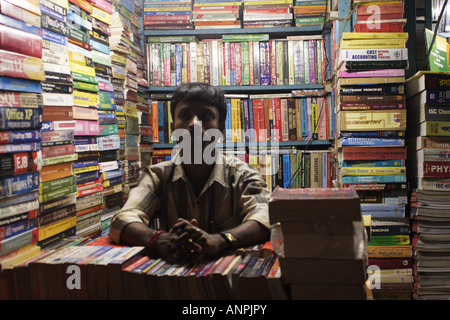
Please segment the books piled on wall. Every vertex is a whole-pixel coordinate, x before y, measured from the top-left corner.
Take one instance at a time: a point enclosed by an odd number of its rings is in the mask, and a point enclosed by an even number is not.
[[[98,235],[101,230],[100,223],[103,210],[102,201],[102,193],[103,187],[98,164],[99,158],[97,139],[99,132],[99,124],[98,107],[99,103],[98,86],[92,52],[96,42],[92,35],[93,5],[89,2],[68,3],[67,27],[69,31],[69,53],[70,67],[74,84],[74,110],[77,110],[79,115],[75,115],[73,119],[76,123],[74,132],[76,149],[78,157],[77,161],[73,163],[73,170],[76,176],[77,186],[77,199],[76,203],[77,217],[76,235]]]
[[[366,299],[367,236],[360,208],[359,196],[353,188],[328,188],[290,189],[276,188],[269,203],[269,215],[271,224],[278,224],[284,240],[284,250],[279,259],[281,268],[283,283],[289,287],[289,298],[296,300],[324,300],[333,299],[348,300]]]
[[[406,87],[408,110],[408,180],[411,186],[411,219],[412,223],[415,266],[414,272],[416,279],[414,297],[418,299],[448,299],[449,295],[448,270],[450,258],[449,243],[449,234],[450,222],[448,218],[450,177],[448,167],[450,150],[448,97],[445,93],[449,90],[450,74],[442,72],[419,71],[418,73],[407,80]]]
[[[407,65],[406,44],[408,34],[401,32],[389,32],[374,27],[373,32],[345,32],[340,45],[337,79],[339,94],[339,101],[336,112],[338,135],[339,184],[344,187],[351,186],[355,187],[361,198],[361,209],[363,214],[371,216],[373,232],[368,245],[369,259],[375,258],[394,259],[400,266],[405,259],[411,259],[411,246],[409,222],[406,211],[407,200],[406,179],[406,160],[407,156],[405,140],[406,124],[406,100],[404,92],[405,69]],[[410,299],[413,280],[411,265],[407,268],[389,268],[386,259],[384,264],[377,265],[381,270],[381,284],[372,290],[374,299]],[[364,16],[361,8],[357,16]]]
[[[101,1],[94,1],[92,4],[92,25],[91,38],[93,63],[98,84],[98,92],[99,134],[97,138],[98,160],[99,168],[101,179],[102,198],[103,211],[100,217],[100,226],[101,234],[105,235],[109,233],[109,226],[110,220],[115,211],[110,208],[107,204],[107,197],[121,184],[120,178],[119,181],[111,179],[112,173],[119,168],[117,151],[120,143],[118,134],[118,130],[116,114],[116,104],[113,85],[111,79],[113,75],[112,64],[110,54],[110,49],[112,33],[111,29],[113,8],[112,4]]]
[[[0,71],[0,111],[1,115],[0,132],[0,157],[1,161],[0,170],[0,226],[3,233],[0,242],[0,268],[4,270],[9,268],[14,263],[32,252],[39,252],[40,248],[37,245],[39,238],[39,232],[38,227],[40,170],[42,166],[41,139],[42,115],[43,99],[41,82],[45,77],[42,56],[42,42],[40,24],[40,16],[41,12],[38,4],[30,1],[23,1],[17,4],[6,2],[1,2],[0,21],[0,58],[1,62]],[[22,19],[21,15],[28,16],[27,22]]]
[[[122,246],[111,243],[108,238],[101,237],[96,239],[69,239],[61,246],[33,256],[14,268],[7,274],[3,275],[4,282],[11,282],[11,286],[2,286],[0,292],[7,292],[6,299],[51,300],[77,300],[94,299],[109,300],[138,299],[161,300],[212,300],[247,299],[283,300],[287,299],[286,291],[281,282],[281,272],[278,258],[271,248],[270,243],[243,249],[235,253],[231,252],[219,258],[206,260],[196,263],[176,264],[157,258],[151,258],[146,255],[143,247],[132,247]],[[66,284],[65,271],[69,265],[79,266],[81,288],[75,289]]]
[[[123,108],[125,124],[123,128],[125,136],[124,143],[124,152],[121,156],[121,162],[124,173],[124,189],[123,191],[125,198],[130,189],[136,185],[140,174],[140,168],[139,123],[137,110],[138,98],[138,64],[143,65],[144,57],[142,48],[139,15],[142,15],[142,6],[129,2],[120,2],[116,7],[116,11],[113,16],[113,22],[112,27],[113,33],[120,37],[120,41],[115,41],[111,44],[111,48],[114,52],[114,56],[121,61],[122,65],[116,67],[118,80],[116,81],[117,87],[122,86],[123,94]]]
[[[198,41],[194,36],[154,37],[148,37],[146,47],[150,86],[178,86],[183,83],[198,81],[214,85],[283,85],[306,84],[318,84],[323,82],[326,65],[324,42],[321,36],[289,36],[284,39],[270,39],[268,34],[231,34],[223,35],[221,39],[205,39]]]
[[[242,13],[243,27],[246,28],[277,27],[289,27],[293,25],[293,12],[292,14],[293,0],[287,0],[264,1],[256,0],[243,0],[243,15]]]
[[[75,204],[77,197],[77,188],[73,165],[78,159],[74,142],[75,118],[83,118],[84,112],[75,102],[73,95],[73,83],[70,65],[69,36],[74,37],[71,28],[67,26],[69,12],[67,2],[57,4],[47,1],[40,1],[43,42],[43,56],[45,75],[43,86],[45,100],[43,104],[43,126],[42,131],[43,155],[44,159],[41,174],[40,198],[41,202],[41,209],[39,222],[42,227],[46,225],[47,234],[42,234],[39,244],[44,248],[63,238],[76,233],[76,209]]]
[[[293,11],[294,9],[295,26],[299,27],[306,26],[323,26],[327,14],[330,10],[327,0],[315,1],[311,3],[311,1],[300,0],[296,0],[294,4]]]
[[[193,29],[192,13],[192,0],[186,0],[182,1],[176,0],[144,0],[143,24],[144,30],[150,30],[152,29],[159,30]]]
[[[208,29],[241,28],[240,12],[241,4],[241,0],[193,0],[192,9],[192,21],[195,29]]]

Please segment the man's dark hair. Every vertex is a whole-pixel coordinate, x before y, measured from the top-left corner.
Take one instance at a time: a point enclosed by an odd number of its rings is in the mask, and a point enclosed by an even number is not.
[[[182,101],[187,102],[194,102],[216,107],[219,112],[219,122],[224,122],[226,118],[227,110],[227,103],[222,90],[218,88],[204,83],[196,82],[190,82],[192,83],[187,83],[180,86],[176,89],[171,99],[171,113],[173,117],[175,114],[175,109],[178,103]]]

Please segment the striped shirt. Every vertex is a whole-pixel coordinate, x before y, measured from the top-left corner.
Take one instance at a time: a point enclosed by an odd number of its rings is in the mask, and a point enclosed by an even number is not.
[[[175,223],[179,217],[187,220],[196,219],[200,228],[210,233],[215,233],[233,228],[248,220],[256,220],[269,229],[268,201],[271,193],[261,175],[255,168],[233,156],[218,153],[222,159],[221,163],[215,163],[209,179],[198,196],[196,194],[192,185],[181,164],[177,164],[176,158],[178,154],[171,160],[146,167],[141,175],[138,185],[130,191],[128,198],[121,211],[114,215],[111,222],[110,237],[115,243],[120,243],[120,235],[125,226],[132,222],[141,222],[147,225],[157,217],[160,229],[168,231]]]

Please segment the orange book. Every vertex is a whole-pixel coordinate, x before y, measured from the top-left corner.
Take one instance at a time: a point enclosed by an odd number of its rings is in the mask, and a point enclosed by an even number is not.
[[[61,178],[73,175],[72,166],[72,162],[66,162],[64,163],[60,163],[52,165],[44,166],[42,168],[40,172],[41,183],[42,182],[44,182]]]

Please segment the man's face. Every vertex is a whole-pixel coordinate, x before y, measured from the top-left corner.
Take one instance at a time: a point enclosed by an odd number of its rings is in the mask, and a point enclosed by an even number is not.
[[[173,122],[173,130],[184,130],[183,136],[178,137],[178,142],[182,143],[183,147],[187,141],[182,142],[186,133],[190,138],[190,152],[187,153],[192,155],[193,163],[199,163],[206,160],[203,157],[210,155],[209,151],[207,155],[203,154],[205,150],[213,141],[217,142],[217,135],[221,136],[224,131],[224,122],[219,122],[219,112],[217,108],[213,106],[200,104],[193,102],[179,102],[175,110]]]

